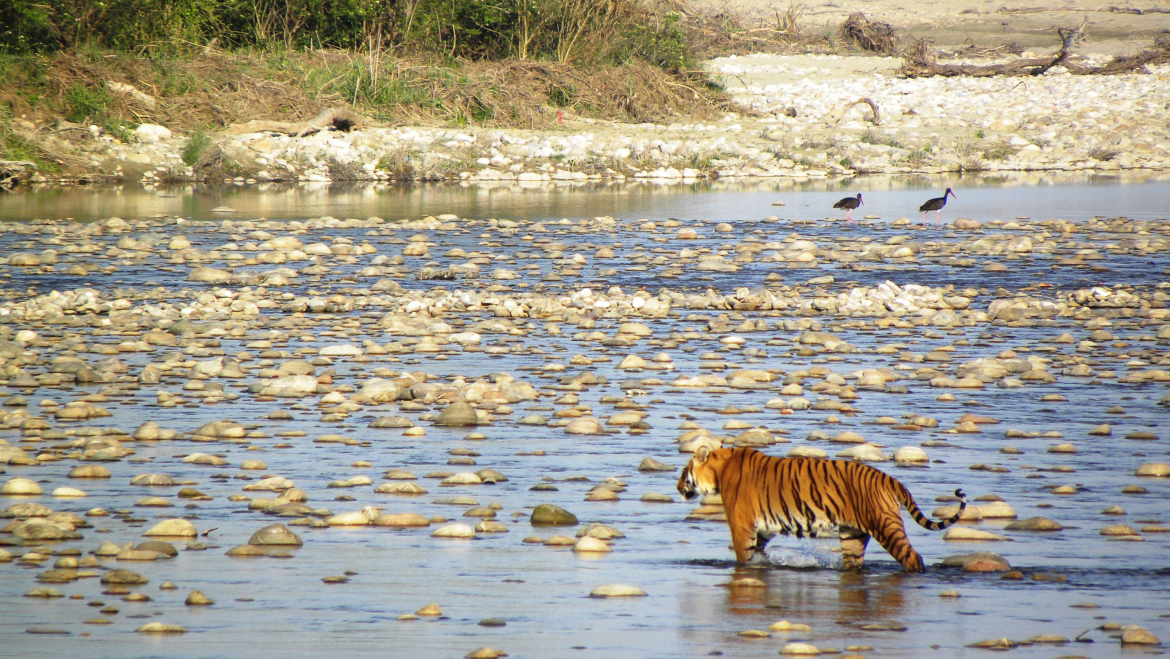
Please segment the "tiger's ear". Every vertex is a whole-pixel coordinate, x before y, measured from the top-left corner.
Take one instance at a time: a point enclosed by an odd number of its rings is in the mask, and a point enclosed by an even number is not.
[[[695,464],[704,464],[708,460],[710,453],[709,447],[703,446],[699,448],[694,457]]]

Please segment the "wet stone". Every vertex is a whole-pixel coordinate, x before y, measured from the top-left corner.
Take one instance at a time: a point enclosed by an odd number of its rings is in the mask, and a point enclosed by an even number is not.
[[[148,583],[147,579],[141,575],[126,569],[117,569],[104,573],[100,579],[102,584],[121,585],[139,585]]]
[[[540,504],[533,511],[530,517],[530,521],[533,525],[540,526],[567,525],[575,525],[579,523],[577,517],[571,513],[557,506],[550,504]]]
[[[248,545],[271,546],[302,546],[304,541],[298,536],[282,524],[273,524],[264,527],[255,532],[248,540]]]

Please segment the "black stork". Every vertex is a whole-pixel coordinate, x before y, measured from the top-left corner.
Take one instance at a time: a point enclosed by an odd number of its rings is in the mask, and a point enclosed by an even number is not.
[[[833,209],[845,209],[847,212],[846,219],[848,223],[852,222],[850,215],[851,210],[858,208],[862,203],[862,196],[859,192],[855,197],[847,197],[840,200],[834,204]]]
[[[938,198],[932,198],[925,202],[918,210],[924,214],[923,226],[926,226],[926,213],[930,211],[936,211],[936,225],[941,227],[941,210],[946,204],[948,195],[953,198],[957,198],[951,189],[947,188],[943,196]]]

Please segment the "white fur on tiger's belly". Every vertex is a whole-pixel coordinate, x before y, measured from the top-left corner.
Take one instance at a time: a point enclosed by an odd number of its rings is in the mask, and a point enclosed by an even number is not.
[[[778,535],[795,535],[798,528],[803,530],[803,535],[807,537],[816,538],[838,526],[825,520],[819,519],[811,525],[803,518],[793,519],[789,522],[767,519],[757,520],[754,526],[755,535],[770,539]]]

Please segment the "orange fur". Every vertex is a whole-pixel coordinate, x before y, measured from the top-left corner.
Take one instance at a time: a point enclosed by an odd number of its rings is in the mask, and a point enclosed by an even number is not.
[[[942,530],[957,522],[968,502],[960,489],[955,492],[960,498],[960,510],[951,518],[937,522],[929,520],[917,506],[912,495],[897,479],[862,463],[812,458],[777,458],[746,448],[708,450],[702,447],[684,469],[678,484],[678,491],[689,499],[699,494],[721,494],[737,561],[744,564],[775,535],[813,536],[838,526],[846,569],[862,567],[866,544],[871,536],[910,572],[921,572],[924,568],[922,557],[909,545],[900,511],[904,506],[918,524],[929,530]]]

